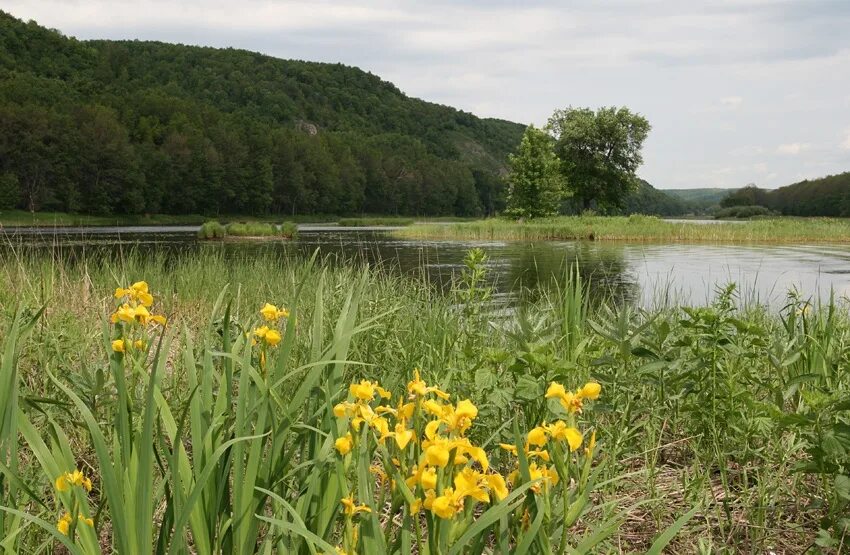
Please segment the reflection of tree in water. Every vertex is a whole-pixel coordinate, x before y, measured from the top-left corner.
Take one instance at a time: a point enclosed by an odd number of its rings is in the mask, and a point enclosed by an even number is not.
[[[566,243],[541,242],[518,244],[513,256],[509,257],[511,266],[504,277],[509,283],[501,284],[516,291],[525,299],[533,301],[539,297],[541,293],[562,283],[577,264],[583,281],[589,284],[590,302],[596,304],[605,301],[612,301],[616,304],[633,301],[639,297],[639,286],[636,279],[630,273],[625,260],[622,246],[584,242]]]

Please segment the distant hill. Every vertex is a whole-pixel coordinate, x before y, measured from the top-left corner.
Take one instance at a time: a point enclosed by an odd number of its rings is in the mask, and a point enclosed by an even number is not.
[[[644,180],[639,180],[637,189],[629,194],[625,201],[624,214],[639,214],[665,216],[680,216],[693,212],[690,204],[673,195],[667,190],[659,190]]]
[[[380,213],[476,215],[494,210],[494,177],[504,172],[507,154],[518,144],[525,125],[496,119],[483,119],[456,109],[409,97],[394,85],[355,67],[280,59],[252,52],[137,41],[80,41],[0,11],[0,206],[98,213]]]
[[[808,216],[850,217],[850,171],[840,174],[827,176],[819,179],[807,180],[773,190],[760,189],[754,186],[746,187],[735,192],[722,201],[724,207],[752,205],[764,206],[783,215]]]
[[[718,206],[723,198],[737,189],[715,188],[698,188],[696,189],[663,189],[663,192],[680,199],[694,206],[703,206],[707,207]]]
[[[611,215],[626,215],[637,214],[661,216],[681,216],[690,213],[690,208],[688,204],[664,191],[655,188],[649,183],[642,179],[638,179],[637,187],[625,197],[622,209],[610,209],[596,208],[601,213]],[[584,208],[572,198],[566,198],[562,206],[562,213],[569,214],[580,214]]]

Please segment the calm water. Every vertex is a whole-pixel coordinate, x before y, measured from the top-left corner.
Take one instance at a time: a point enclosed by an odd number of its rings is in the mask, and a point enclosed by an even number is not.
[[[444,289],[461,270],[463,257],[470,248],[481,247],[489,256],[490,278],[500,298],[511,300],[522,294],[532,295],[562,278],[568,266],[578,263],[583,275],[590,279],[595,292],[646,306],[667,303],[703,304],[713,298],[717,286],[736,281],[743,302],[760,302],[782,307],[788,290],[795,287],[807,297],[826,298],[833,289],[838,297],[850,297],[850,245],[787,246],[755,246],[661,245],[579,242],[408,241],[391,238],[385,229],[343,228],[332,226],[302,226],[297,241],[209,243],[195,241],[196,226],[165,227],[7,229],[2,232],[3,250],[48,249],[73,256],[92,251],[120,254],[131,249],[162,252],[169,256],[204,250],[219,250],[232,257],[264,253],[277,253],[289,257],[310,256],[318,249],[322,255],[330,255],[338,263],[366,262],[392,272],[398,272],[423,278]]]

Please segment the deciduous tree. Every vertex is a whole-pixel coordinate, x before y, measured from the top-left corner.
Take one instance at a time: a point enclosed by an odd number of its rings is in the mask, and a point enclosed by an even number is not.
[[[637,186],[636,170],[643,162],[641,149],[651,127],[646,118],[625,108],[604,107],[594,111],[588,108],[571,108],[555,111],[549,121],[548,128],[555,137],[555,152],[561,162],[560,168],[569,189],[582,204],[585,209],[598,205],[621,208],[628,192]]]

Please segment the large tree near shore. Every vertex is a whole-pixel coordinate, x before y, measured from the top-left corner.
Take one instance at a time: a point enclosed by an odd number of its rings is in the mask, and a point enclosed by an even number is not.
[[[554,137],[554,151],[560,161],[559,167],[568,189],[581,203],[584,210],[596,207],[621,208],[626,195],[637,186],[636,170],[643,162],[641,149],[651,127],[646,118],[625,108],[605,107],[596,110],[571,107],[555,112],[548,122],[547,128]]]

